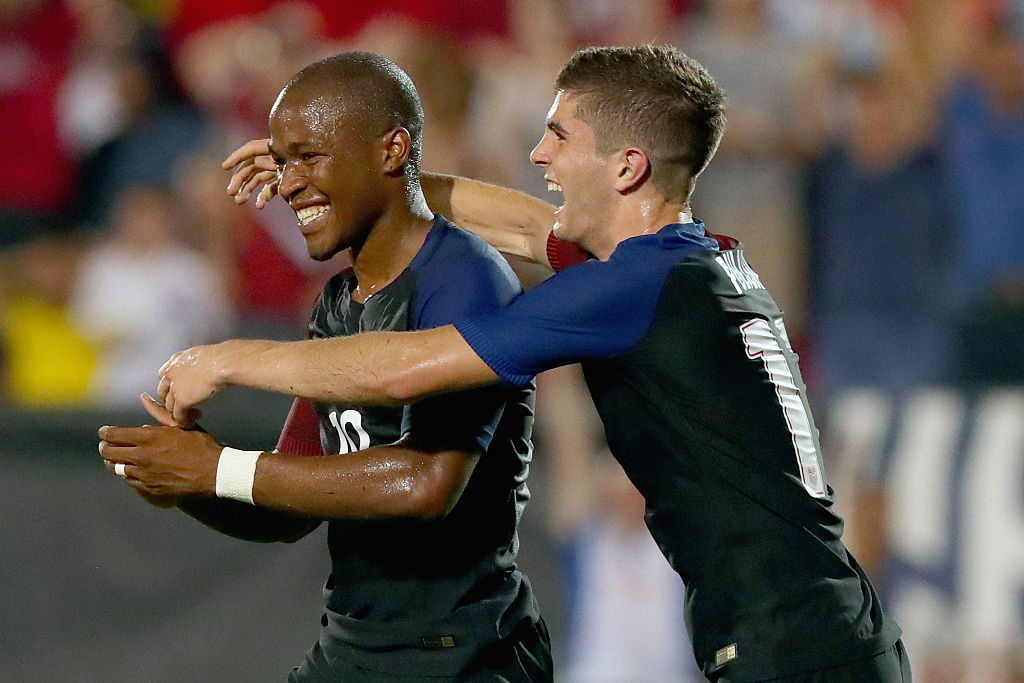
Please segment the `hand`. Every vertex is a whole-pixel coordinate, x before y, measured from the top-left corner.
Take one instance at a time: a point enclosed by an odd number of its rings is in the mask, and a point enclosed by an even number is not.
[[[163,410],[154,413],[144,400],[143,405],[162,424],[169,426],[173,425],[189,428],[194,426],[198,411],[195,406],[220,391],[224,385],[218,373],[223,366],[225,353],[230,347],[230,341],[217,345],[197,346],[175,354],[159,370],[158,400],[162,403]],[[170,422],[166,422],[161,417],[170,412]]]
[[[235,169],[227,188],[227,194],[233,197],[236,203],[244,204],[258,185],[265,184],[256,196],[255,207],[261,210],[278,192],[277,166],[269,151],[269,139],[250,140],[230,154],[221,164],[225,170]]]
[[[140,398],[144,407],[148,413],[162,425],[172,427],[180,426],[174,420],[172,414],[161,404],[154,399],[147,393],[143,393]],[[175,507],[180,503],[181,497],[170,495],[155,495],[139,490],[139,495],[150,504],[160,508],[166,508]],[[197,421],[201,415],[200,410],[192,409],[193,413],[192,418]],[[109,461],[104,461],[109,469],[115,468],[115,464]],[[201,429],[196,424],[195,429]]]
[[[196,424],[199,418],[203,415],[199,409],[193,408],[189,409],[189,421],[185,424],[180,424],[173,418],[173,414],[163,405],[147,393],[143,393],[140,397],[142,405],[149,415],[155,419],[162,425],[172,427],[180,427],[186,429],[203,429]]]
[[[104,426],[99,429],[99,451],[107,468],[117,473],[123,468],[123,481],[149,501],[164,507],[172,501],[175,505],[182,496],[215,496],[217,465],[222,448],[207,432],[163,426],[126,427]]]

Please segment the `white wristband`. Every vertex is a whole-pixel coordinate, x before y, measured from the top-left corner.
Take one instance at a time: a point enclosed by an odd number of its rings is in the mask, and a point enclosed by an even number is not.
[[[257,461],[263,451],[245,451],[224,446],[219,458],[216,477],[216,496],[220,498],[228,498],[252,504],[254,503],[252,494]]]

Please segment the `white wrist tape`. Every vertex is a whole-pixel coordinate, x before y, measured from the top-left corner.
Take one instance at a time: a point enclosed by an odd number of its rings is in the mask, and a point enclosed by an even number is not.
[[[216,496],[220,498],[228,498],[252,504],[254,503],[252,494],[257,461],[263,451],[245,451],[224,446],[219,458],[216,477]]]

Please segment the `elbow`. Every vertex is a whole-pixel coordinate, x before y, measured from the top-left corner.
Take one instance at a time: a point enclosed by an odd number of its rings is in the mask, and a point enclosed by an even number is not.
[[[407,518],[423,521],[431,521],[443,519],[453,510],[459,499],[461,491],[454,492],[430,485],[424,485],[418,487],[409,497],[406,512]]]
[[[410,478],[404,499],[404,516],[422,521],[440,520],[452,512],[461,497],[473,468],[476,459],[468,459],[460,453],[453,452],[449,454],[431,456],[431,462],[415,476]]]
[[[398,406],[413,403],[426,397],[417,380],[417,373],[415,368],[402,367],[401,364],[395,364],[390,367],[382,369],[379,376],[379,391],[390,405]]]

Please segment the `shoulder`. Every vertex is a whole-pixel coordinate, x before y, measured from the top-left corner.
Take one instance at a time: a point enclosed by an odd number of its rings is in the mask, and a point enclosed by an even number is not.
[[[464,230],[440,216],[433,231],[436,235],[436,245],[429,260],[430,267],[446,271],[451,274],[451,268],[456,267],[463,277],[470,277],[482,275],[491,275],[506,279],[512,282],[517,282],[515,275],[505,258],[494,248],[474,233]]]
[[[436,224],[425,247],[412,262],[411,267],[415,274],[420,298],[424,300],[440,293],[453,304],[472,307],[474,301],[483,306],[492,307],[508,303],[522,291],[519,281],[509,264],[500,253],[476,235],[464,230],[442,218]]]

